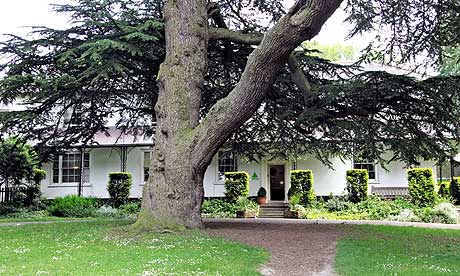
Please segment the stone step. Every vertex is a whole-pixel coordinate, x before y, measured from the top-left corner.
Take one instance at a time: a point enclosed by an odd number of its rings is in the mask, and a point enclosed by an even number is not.
[[[262,206],[258,209],[266,211],[283,211],[287,209],[287,206],[273,207],[262,207]]]

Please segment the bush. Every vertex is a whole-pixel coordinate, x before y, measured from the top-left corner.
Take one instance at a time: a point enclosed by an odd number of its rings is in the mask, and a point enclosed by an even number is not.
[[[236,211],[236,204],[225,201],[221,199],[208,199],[203,202],[201,211],[202,213],[212,217],[235,217]]]
[[[442,198],[446,199],[450,198],[450,182],[448,181],[439,181],[438,184],[438,194],[440,198]]]
[[[346,171],[347,190],[350,202],[356,203],[364,200],[367,198],[368,188],[368,174],[367,170],[363,169],[354,169]]]
[[[39,206],[40,204],[39,200],[42,194],[41,193],[40,187],[41,181],[45,179],[46,177],[46,171],[39,169],[35,168],[33,171],[32,182],[23,189],[24,196],[23,203],[25,207]]]
[[[255,202],[251,200],[246,197],[240,197],[237,201],[236,206],[236,210],[239,211],[257,211],[258,209],[258,204]]]
[[[433,208],[432,219],[433,222],[438,222],[442,223],[453,224],[457,223],[459,218],[458,213],[454,206],[450,203],[441,203]]]
[[[313,172],[310,170],[294,170],[290,172],[291,186],[290,191],[291,197],[295,194],[300,194],[300,204],[304,206],[310,206],[315,200],[315,196],[313,188],[314,179],[313,176]],[[288,194],[289,197],[289,191]]]
[[[333,197],[326,201],[325,205],[326,209],[330,212],[334,212],[343,211],[347,209],[348,209],[349,203],[347,198],[343,196],[336,196],[338,197]]]
[[[265,188],[264,187],[260,187],[257,194],[258,197],[266,197],[267,192]]]
[[[450,195],[452,198],[455,204],[460,204],[460,177],[454,177],[451,183],[450,182],[449,192],[450,190]]]
[[[421,207],[426,206],[431,206],[435,203],[436,197],[434,182],[433,177],[433,173],[431,168],[416,168],[407,170],[409,186],[409,194],[413,203],[416,205]]]
[[[141,206],[141,202],[130,202],[132,203],[127,203],[119,207],[119,211],[120,210],[129,215],[133,215],[138,213],[140,210]]]
[[[399,213],[398,215],[394,215],[389,217],[389,220],[393,221],[406,222],[419,222],[422,220],[417,216],[416,216],[414,212],[410,209],[402,209]]]
[[[236,203],[240,197],[247,197],[249,193],[249,174],[245,172],[226,172],[225,175],[225,190],[226,188],[225,196],[228,202]]]
[[[107,188],[109,194],[111,198],[111,202],[113,206],[118,207],[128,202],[131,187],[132,185],[132,177],[131,173],[117,172],[109,173],[109,182]]]
[[[68,195],[70,196],[61,197],[54,199],[50,207],[50,212],[53,216],[64,217],[93,217],[96,213],[96,207],[98,202],[96,198],[89,198],[81,197],[74,195]]]

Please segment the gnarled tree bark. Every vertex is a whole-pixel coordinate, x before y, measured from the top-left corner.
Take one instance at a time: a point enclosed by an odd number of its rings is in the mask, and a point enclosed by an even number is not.
[[[157,124],[154,153],[150,169],[151,175],[144,189],[141,213],[135,226],[142,228],[174,228],[180,225],[191,228],[202,227],[200,209],[203,197],[203,181],[205,170],[218,150],[233,132],[237,130],[258,108],[293,50],[304,41],[312,38],[318,33],[324,23],[340,5],[340,0],[320,1],[322,0],[300,1],[266,33],[262,40],[260,35],[239,35],[229,30],[213,28],[209,33],[207,10],[215,11],[216,7],[211,7],[203,0],[169,0],[165,7],[166,35],[166,58],[158,75],[160,92],[156,108],[157,114]],[[201,92],[207,65],[207,39],[223,39],[259,45],[250,56],[243,74],[239,82],[230,94],[215,105],[203,120],[199,123],[199,111],[201,100]]]

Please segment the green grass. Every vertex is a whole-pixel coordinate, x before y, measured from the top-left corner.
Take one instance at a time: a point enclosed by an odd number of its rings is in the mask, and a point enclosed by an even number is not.
[[[0,275],[159,275],[259,275],[257,269],[268,260],[268,253],[264,250],[234,243],[217,238],[210,238],[199,232],[187,232],[179,234],[143,233],[134,233],[126,230],[126,226],[130,221],[96,221],[81,223],[56,223],[44,225],[28,225],[17,227],[0,227]]]
[[[0,218],[0,224],[2,223],[21,222],[34,222],[59,221],[63,221],[82,220],[97,220],[94,218],[75,218],[59,217],[47,216],[45,217],[41,217],[21,218]]]
[[[400,275],[404,276],[443,275],[460,275],[460,231],[453,230],[428,229],[409,227],[375,226],[351,226],[345,228],[347,234],[338,241],[337,253],[335,267],[337,274],[343,276],[354,275]]]

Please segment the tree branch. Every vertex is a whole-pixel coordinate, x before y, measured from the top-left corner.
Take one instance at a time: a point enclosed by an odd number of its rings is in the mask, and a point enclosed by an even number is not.
[[[342,0],[316,0],[304,1],[298,0],[291,11],[280,19],[266,34],[260,44],[249,57],[244,71],[239,82],[227,97],[217,102],[202,121],[193,131],[190,136],[192,148],[192,166],[205,169],[212,157],[231,135],[249,119],[259,107],[282,69],[286,63],[291,52],[305,40],[309,40],[318,34],[322,26],[341,4]]]
[[[293,53],[289,56],[288,60],[288,64],[291,75],[293,81],[302,92],[303,93],[305,102],[312,96],[311,87],[310,83],[304,73],[294,53]]]
[[[218,28],[210,27],[208,33],[210,41],[211,40],[228,40],[234,42],[251,45],[257,45],[261,43],[263,39],[264,35],[259,33],[243,33],[223,28]]]

